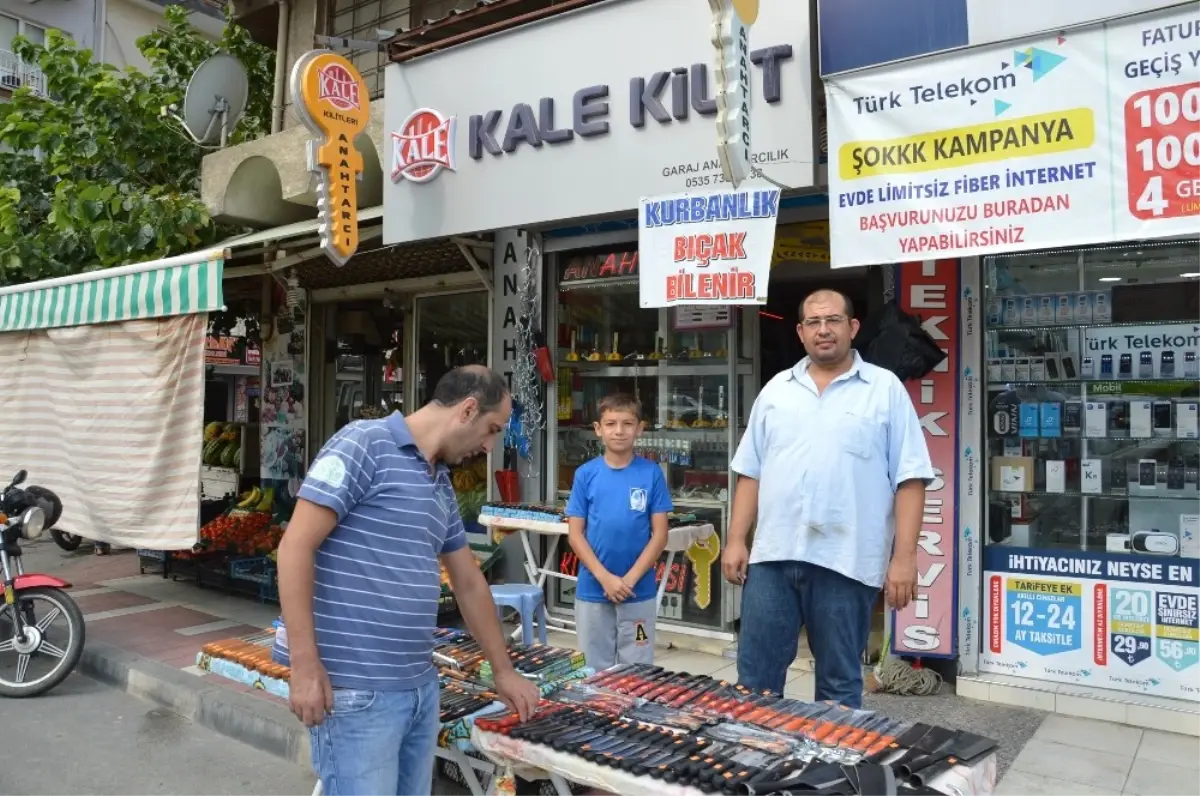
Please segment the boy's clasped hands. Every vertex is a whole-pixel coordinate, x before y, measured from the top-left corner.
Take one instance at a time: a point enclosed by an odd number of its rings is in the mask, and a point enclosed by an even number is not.
[[[614,604],[619,604],[633,596],[636,583],[630,583],[625,579],[608,572],[599,580],[606,598]]]

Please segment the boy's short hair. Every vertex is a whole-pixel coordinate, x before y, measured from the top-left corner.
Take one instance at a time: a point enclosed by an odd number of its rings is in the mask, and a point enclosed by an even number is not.
[[[637,418],[641,419],[641,402],[631,395],[626,393],[617,393],[603,397],[598,404],[598,419],[602,420],[606,412],[630,412]]]

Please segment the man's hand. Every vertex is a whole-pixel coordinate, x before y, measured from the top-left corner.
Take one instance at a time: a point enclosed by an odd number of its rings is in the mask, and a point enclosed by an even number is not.
[[[727,547],[722,551],[722,569],[724,576],[729,583],[736,585],[743,585],[746,579],[749,557],[749,552],[744,542],[729,542]]]
[[[885,588],[887,601],[895,610],[902,610],[915,598],[917,585],[917,567],[915,554],[902,554],[898,553],[893,556],[886,575]]]
[[[612,602],[618,604],[623,602],[633,595],[633,590],[623,579],[612,574],[608,573],[600,582],[605,594],[606,598]]]
[[[494,681],[495,689],[502,702],[512,710],[517,712],[522,722],[526,721],[535,713],[540,697],[538,689],[534,684],[510,668],[495,676]]]
[[[290,682],[290,709],[307,727],[314,727],[322,723],[333,707],[333,690],[326,670],[320,662],[291,667]]]

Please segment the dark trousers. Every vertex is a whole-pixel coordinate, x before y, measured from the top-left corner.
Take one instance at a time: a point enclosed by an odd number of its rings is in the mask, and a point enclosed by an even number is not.
[[[795,657],[800,631],[804,628],[815,663],[815,697],[816,701],[831,700],[852,708],[861,708],[863,683],[861,658],[868,642],[872,609],[880,590],[825,568],[804,562],[769,562],[750,565],[743,589],[738,657],[739,683],[753,689],[783,692],[789,667]]]

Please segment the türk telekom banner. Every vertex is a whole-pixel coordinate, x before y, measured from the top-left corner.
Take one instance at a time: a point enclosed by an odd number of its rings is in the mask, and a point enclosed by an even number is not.
[[[893,616],[892,651],[901,656],[949,658],[956,656],[956,587],[958,515],[957,508],[959,451],[958,406],[960,339],[959,260],[948,259],[922,262],[905,262],[899,267],[898,302],[903,310],[921,318],[923,327],[949,356],[926,377],[905,383],[921,424],[935,473],[934,482],[927,487],[918,551],[918,580],[916,600]]]
[[[780,190],[755,188],[733,191],[717,191],[709,193],[687,193],[641,200],[639,206],[640,305],[645,308],[703,304],[765,304],[775,239],[775,231],[780,199]]]
[[[1200,200],[1200,5],[1192,4],[1059,34],[1047,34],[829,78],[825,81],[828,110],[831,258],[834,267],[1058,247],[1196,234]]]

